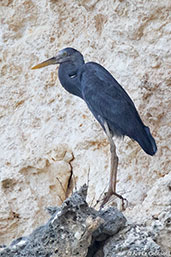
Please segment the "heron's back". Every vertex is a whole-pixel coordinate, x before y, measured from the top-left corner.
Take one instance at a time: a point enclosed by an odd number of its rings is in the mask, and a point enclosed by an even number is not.
[[[150,132],[149,128],[144,125],[137,111],[133,102],[129,96],[126,92],[107,70],[100,65],[96,63],[91,62],[84,64],[82,69],[80,78],[82,94],[83,98],[91,111],[104,129],[104,121],[106,121],[112,134],[113,135],[124,136],[126,135],[131,138],[137,141],[139,144],[147,154],[154,155],[157,150],[156,146],[155,141]]]

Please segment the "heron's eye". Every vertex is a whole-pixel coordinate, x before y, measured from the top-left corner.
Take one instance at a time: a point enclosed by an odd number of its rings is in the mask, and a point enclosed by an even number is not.
[[[63,55],[63,57],[67,56],[67,52],[64,52]]]

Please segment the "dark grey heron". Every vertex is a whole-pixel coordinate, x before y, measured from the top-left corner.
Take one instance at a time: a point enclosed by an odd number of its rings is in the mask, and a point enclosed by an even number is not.
[[[113,139],[114,134],[119,137],[127,136],[136,141],[146,153],[152,156],[156,153],[157,147],[154,139],[152,136],[148,127],[144,125],[139,115],[133,102],[127,93],[108,71],[104,67],[97,63],[93,62],[89,62],[85,63],[83,56],[80,52],[72,48],[66,48],[60,51],[59,51],[57,55],[33,67],[32,69],[37,69],[53,64],[59,64],[59,72],[58,70],[59,79],[63,87],[70,93],[79,97],[84,100],[96,119],[101,125],[107,135],[110,145],[111,158],[110,171],[110,181],[108,190],[103,200],[103,204],[107,202],[112,194],[113,194],[124,200],[122,196],[116,193],[116,182],[118,162],[118,158],[116,152],[116,148]]]

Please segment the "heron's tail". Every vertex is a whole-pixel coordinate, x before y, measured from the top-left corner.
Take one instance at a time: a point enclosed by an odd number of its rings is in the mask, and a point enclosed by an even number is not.
[[[146,126],[144,126],[144,130],[142,134],[139,134],[139,136],[137,140],[136,140],[145,152],[150,155],[154,155],[156,153],[157,149],[157,147],[155,141],[150,132],[150,129]]]

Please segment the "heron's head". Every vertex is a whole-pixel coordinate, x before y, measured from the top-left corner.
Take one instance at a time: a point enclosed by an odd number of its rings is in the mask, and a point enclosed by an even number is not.
[[[55,57],[53,57],[31,68],[34,69],[38,69],[49,65],[56,64],[61,64],[65,62],[78,62],[84,63],[84,60],[82,54],[80,52],[73,48],[67,48],[60,50]]]

